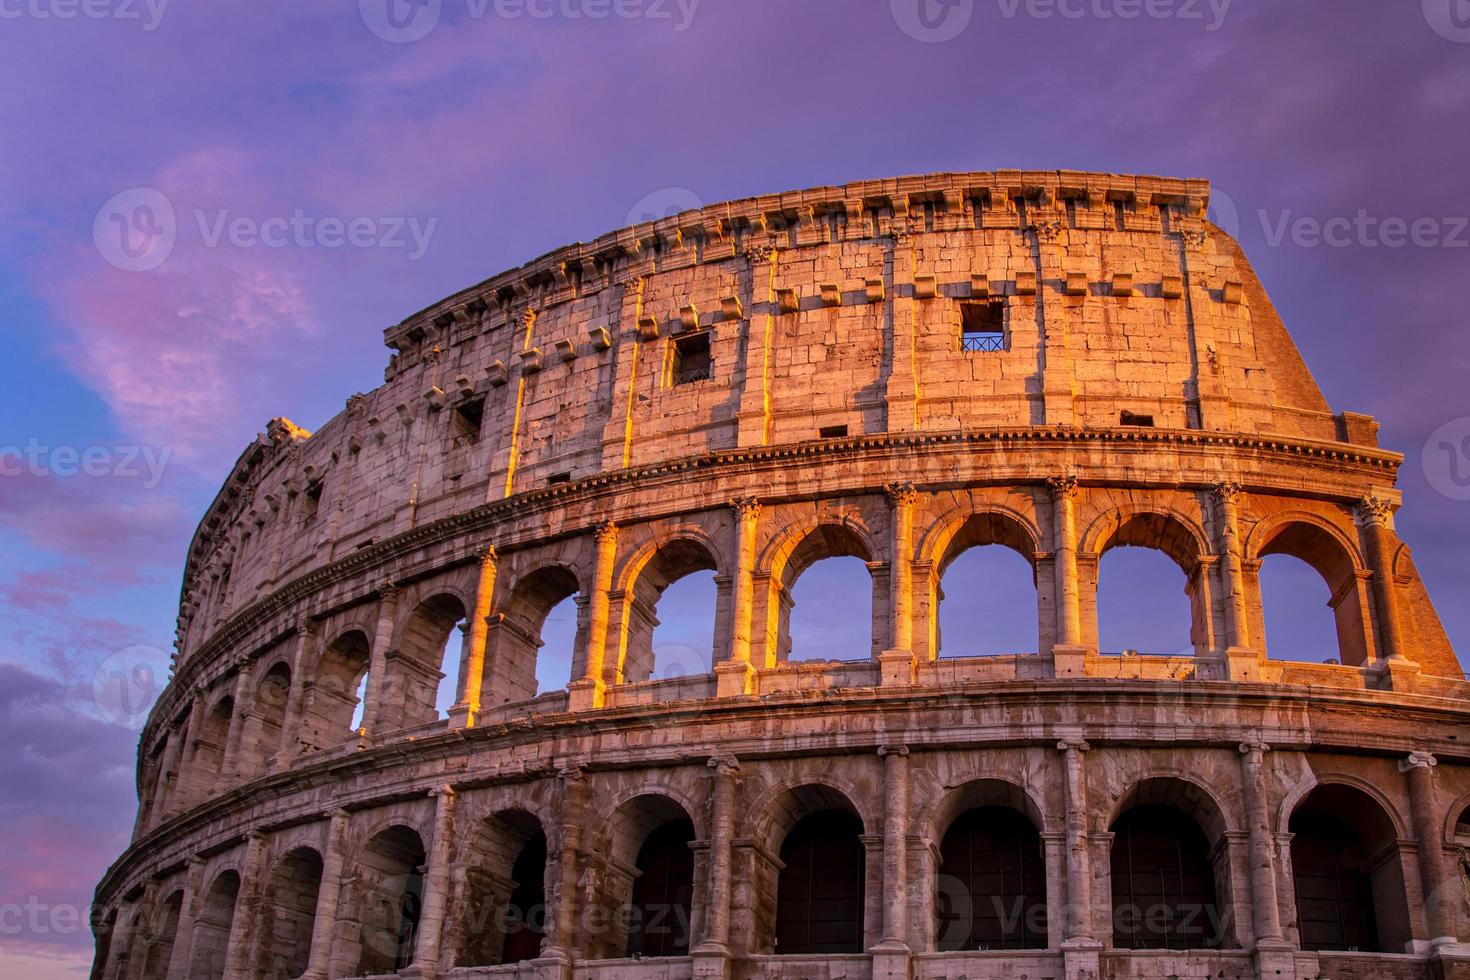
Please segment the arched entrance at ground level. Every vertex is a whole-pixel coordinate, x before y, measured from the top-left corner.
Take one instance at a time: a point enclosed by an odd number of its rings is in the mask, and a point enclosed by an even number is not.
[[[694,840],[694,825],[687,810],[672,798],[658,793],[643,793],[617,806],[595,837],[592,877],[600,884],[592,897],[602,919],[612,924],[606,932],[589,938],[586,949],[592,958],[614,958],[628,956],[684,956],[690,947],[694,867],[690,842]]]
[[[150,933],[145,954],[145,963],[142,975],[146,977],[162,977],[166,974],[176,940],[183,900],[182,889],[170,894],[158,907],[157,918]]]
[[[320,854],[311,847],[297,847],[282,856],[272,870],[262,895],[261,914],[255,926],[257,934],[255,964],[251,975],[267,980],[289,980],[300,976],[307,970],[324,865]]]
[[[1393,823],[1377,802],[1367,794],[1347,785],[1329,784],[1314,789],[1297,807],[1290,818],[1292,868],[1300,943],[1303,950],[1355,950],[1367,952],[1404,952],[1411,938],[1402,867]]]
[[[1046,948],[1047,942],[1046,877],[1040,833],[1027,816],[1007,806],[989,805],[969,809],[953,820],[940,845],[937,885],[936,936],[938,950],[953,950]]]
[[[425,850],[420,836],[409,827],[395,826],[374,836],[362,850],[357,863],[358,879],[346,893],[349,904],[344,919],[360,916],[361,926],[354,976],[372,976],[397,972],[413,963],[418,937],[418,926],[422,905]]]
[[[495,813],[479,822],[472,831],[463,852],[467,869],[465,899],[458,924],[456,966],[467,967],[513,964],[539,957],[546,926],[547,841],[541,825],[535,817],[520,809],[509,809]]]
[[[187,974],[190,980],[222,980],[225,972],[230,935],[233,924],[240,887],[240,877],[236,871],[228,870],[218,875],[207,891],[194,928]]]
[[[1114,824],[1111,860],[1114,946],[1127,949],[1196,949],[1217,947],[1219,913],[1208,841],[1196,823],[1181,811],[1165,805],[1143,805],[1128,812]]]
[[[850,810],[823,809],[801,818],[786,836],[779,851],[782,867],[778,878],[774,950],[778,955],[860,953],[863,947],[863,920],[865,885],[865,850],[861,842],[862,820]]]

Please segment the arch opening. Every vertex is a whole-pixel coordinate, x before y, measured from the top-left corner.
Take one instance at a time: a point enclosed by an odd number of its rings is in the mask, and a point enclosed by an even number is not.
[[[1376,800],[1358,789],[1338,783],[1318,786],[1295,808],[1290,819],[1292,870],[1297,909],[1297,926],[1301,949],[1319,951],[1404,952],[1409,946],[1411,937],[1402,864],[1393,823]]]
[[[488,705],[519,701],[566,687],[573,675],[575,651],[585,649],[581,598],[577,578],[568,568],[553,565],[536,569],[518,580],[490,625],[488,665],[481,702]]]
[[[252,975],[271,980],[288,980],[302,975],[308,967],[324,864],[320,853],[309,847],[297,847],[286,853],[274,865],[263,891],[254,969]]]
[[[155,926],[150,930],[142,975],[150,977],[166,975],[176,941],[183,901],[183,890],[176,890],[160,904]]]
[[[415,954],[422,903],[426,853],[420,836],[413,829],[400,825],[383,831],[374,836],[361,851],[357,864],[358,876],[346,893],[351,904],[342,912],[360,915],[361,928],[358,940],[356,977],[396,973],[412,964]]]
[[[206,714],[195,744],[192,769],[187,775],[192,789],[192,803],[201,802],[219,789],[225,773],[227,747],[235,709],[233,698],[225,695]]]
[[[1345,665],[1362,666],[1368,659],[1367,638],[1370,626],[1353,555],[1338,538],[1321,526],[1303,521],[1281,525],[1261,546],[1256,557],[1262,562],[1259,575],[1264,634],[1262,641],[1273,658],[1288,660],[1309,660],[1336,659]],[[1313,569],[1326,589],[1326,601],[1333,624],[1329,627],[1313,619],[1310,633],[1293,628],[1303,617],[1298,603],[1310,596],[1313,603],[1318,599],[1309,577],[1283,558],[1291,558]],[[1309,652],[1298,652],[1298,644],[1305,640],[1312,648]]]
[[[937,882],[936,921],[937,948],[943,951],[987,949],[1034,949],[1047,947],[1046,875],[1040,834],[1034,823],[1023,813],[1009,806],[992,804],[973,807],[962,812],[951,823],[941,841]]]
[[[256,687],[252,717],[258,719],[254,744],[240,746],[241,758],[238,763],[240,775],[246,779],[265,772],[281,748],[286,737],[285,718],[292,681],[290,666],[284,662],[278,662],[269,669]]]
[[[473,830],[465,853],[470,864],[466,877],[466,895],[456,963],[460,967],[493,966],[527,961],[539,957],[546,926],[547,841],[539,820],[522,810],[503,810],[480,821]]]
[[[1176,517],[1152,512],[1123,517],[1096,549],[1098,557],[1096,598],[1098,650],[1113,653],[1142,653],[1187,656],[1206,651],[1210,635],[1210,611],[1199,570],[1201,543],[1192,530]],[[1184,600],[1165,600],[1182,592]]]
[[[598,936],[589,946],[592,956],[605,958],[631,956],[658,957],[686,955],[691,945],[694,869],[691,843],[695,836],[693,821],[684,807],[670,797],[647,792],[621,804],[609,817],[596,840],[596,858],[600,887],[593,899],[603,920],[613,924],[604,938]]]
[[[620,660],[621,666],[615,682],[630,682],[707,673],[713,669],[716,616],[716,559],[702,543],[688,539],[677,539],[661,546],[638,574],[623,602],[624,647]]]
[[[998,514],[972,515],[958,530],[935,565],[934,591],[937,614],[933,641],[939,657],[965,657],[1038,652],[1041,644],[1034,542],[1029,532],[1014,519]]]
[[[187,975],[192,980],[224,980],[230,934],[234,920],[241,882],[239,874],[232,870],[226,870],[217,876],[207,891],[195,923]]]
[[[863,827],[861,819],[849,809],[822,809],[802,817],[785,836],[779,852],[783,867],[779,871],[774,932],[774,952],[779,955],[860,953],[863,948],[863,925],[865,898],[865,849],[861,841]]]
[[[418,603],[405,623],[396,649],[390,656],[389,672],[394,675],[390,683],[395,693],[391,710],[397,715],[378,726],[386,730],[397,728],[411,728],[431,723],[447,716],[459,693],[461,650],[464,634],[455,627],[465,622],[466,612],[463,602],[456,596],[443,592]]]
[[[364,711],[371,646],[366,634],[358,630],[350,630],[334,640],[322,653],[308,691],[304,708],[302,740],[308,750],[325,749],[342,744],[364,725]]]

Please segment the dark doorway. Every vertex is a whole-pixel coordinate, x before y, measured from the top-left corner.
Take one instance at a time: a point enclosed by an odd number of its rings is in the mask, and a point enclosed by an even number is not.
[[[780,873],[777,894],[775,950],[778,954],[834,954],[862,952],[865,854],[861,840],[862,822],[854,813],[826,810],[806,816],[788,834],[779,853],[784,866]]]
[[[1009,949],[1047,948],[1045,872],[1039,833],[1028,818],[1009,807],[988,806],[972,809],[957,818],[944,837],[940,850],[937,936],[940,950]]]
[[[1113,826],[1111,865],[1114,946],[1126,949],[1191,949],[1219,947],[1219,934],[1214,875],[1209,858],[1209,843],[1196,823],[1183,813],[1167,805],[1142,805],[1127,812]]]
[[[545,923],[545,876],[547,849],[545,836],[538,831],[522,848],[513,866],[512,877],[515,884],[508,902],[501,964],[512,964],[534,959],[540,955]]]
[[[639,874],[633,885],[628,950],[630,956],[656,957],[688,955],[693,882],[693,854],[689,845],[694,839],[694,827],[689,819],[681,819],[664,824],[650,835],[640,849],[636,863]]]
[[[1374,907],[1372,883],[1364,870],[1367,858],[1363,843],[1349,826],[1331,815],[1320,813],[1301,813],[1294,816],[1290,825],[1293,836],[1291,847],[1301,949],[1317,951],[1323,950],[1381,952]]]

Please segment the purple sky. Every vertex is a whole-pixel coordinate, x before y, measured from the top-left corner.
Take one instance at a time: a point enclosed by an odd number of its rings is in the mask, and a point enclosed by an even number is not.
[[[1470,645],[1469,533],[1470,400],[1463,296],[1470,274],[1466,161],[1470,159],[1470,2],[1446,0],[947,0],[898,0],[432,0],[396,35],[379,0],[151,0],[0,0],[0,304],[7,336],[0,364],[0,446],[34,450],[0,476],[0,740],[0,815],[11,836],[0,857],[0,976],[75,977],[90,959],[90,938],[69,919],[128,836],[134,809],[131,768],[140,715],[93,703],[98,672],[171,642],[181,561],[192,526],[244,444],[276,414],[314,429],[383,376],[382,328],[444,295],[553,248],[673,207],[846,180],[941,170],[1060,167],[1210,177],[1231,203],[1218,218],[1235,229],[1334,407],[1380,416],[1385,445],[1407,453],[1401,524],[1455,641]],[[150,270],[129,272],[104,206],[116,196],[135,214],[141,187],[161,193],[175,213],[173,251],[135,257]],[[1275,622],[1291,638],[1321,623],[1319,585],[1285,568]],[[1144,649],[1169,649],[1179,631],[1154,630],[1130,595],[1118,590],[1109,634]],[[214,230],[238,217],[266,229],[301,212],[311,225],[277,246]],[[364,244],[331,248],[323,218],[357,219]],[[389,219],[412,219],[427,242],[391,248]],[[697,632],[674,623],[666,642],[697,645]],[[1331,242],[1312,231],[1337,218]],[[1417,223],[1412,241],[1393,222]]]

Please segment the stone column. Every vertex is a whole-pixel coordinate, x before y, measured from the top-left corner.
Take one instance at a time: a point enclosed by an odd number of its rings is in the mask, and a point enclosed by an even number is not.
[[[1254,930],[1258,947],[1283,946],[1284,940],[1279,916],[1272,834],[1270,825],[1264,764],[1264,755],[1270,748],[1262,742],[1242,742],[1238,748],[1241,755],[1243,798],[1248,831],[1250,875]]]
[[[729,976],[731,907],[733,888],[733,863],[732,846],[735,819],[738,765],[735,757],[717,757],[710,758],[708,765],[712,771],[710,788],[709,877],[707,906],[704,913],[704,936],[692,952],[695,961],[694,976],[699,980],[723,980]]]
[[[379,590],[379,608],[369,660],[369,679],[363,718],[363,728],[370,735],[377,734],[388,710],[387,702],[389,694],[387,675],[388,654],[394,639],[394,625],[400,590],[389,580]]]
[[[258,831],[250,835],[235,908],[227,944],[224,980],[249,980],[250,966],[248,962],[248,954],[255,934],[256,916],[269,838],[267,834]]]
[[[432,847],[425,876],[421,913],[414,959],[410,974],[425,977],[439,976],[441,961],[441,951],[449,892],[456,795],[452,787],[444,786],[435,790],[436,810]]]
[[[481,711],[489,622],[498,570],[498,554],[492,546],[481,554],[479,579],[473,608],[468,617],[468,631],[462,660],[463,688],[449,714],[451,728],[470,728],[475,726]]]
[[[1455,917],[1450,902],[1451,896],[1460,891],[1459,875],[1451,870],[1445,857],[1442,830],[1438,815],[1433,768],[1438,762],[1431,753],[1415,751],[1400,763],[1399,768],[1407,777],[1414,833],[1419,845],[1419,864],[1424,896],[1425,919],[1432,945],[1436,947],[1457,945]]]
[[[1381,498],[1369,497],[1360,502],[1355,514],[1362,531],[1366,554],[1372,575],[1371,583],[1381,643],[1380,657],[1385,660],[1406,660],[1401,638],[1401,627],[1391,564],[1394,550],[1394,535],[1392,530],[1393,504]]]
[[[199,856],[189,859],[184,885],[180,914],[169,961],[166,967],[166,980],[188,980],[188,966],[192,951],[196,920],[200,904],[205,860]]]
[[[889,745],[878,749],[884,761],[883,887],[883,929],[881,941],[874,950],[874,979],[908,978],[910,948],[906,940],[909,775],[907,746]]]
[[[605,668],[610,616],[610,596],[618,538],[618,526],[609,520],[594,527],[595,559],[589,599],[583,676],[569,685],[569,710],[584,711],[602,707],[605,696]]]
[[[164,822],[170,815],[170,788],[179,785],[179,774],[187,730],[182,727],[168,736],[162,756],[157,780],[154,789],[154,798],[151,810],[150,828]],[[174,783],[170,783],[170,773],[174,773]]]
[[[573,764],[560,771],[559,775],[562,785],[561,840],[558,849],[557,879],[551,912],[552,932],[543,950],[542,958],[563,960],[567,964],[575,958],[578,930],[578,884],[580,876],[579,858],[590,788],[581,767]]]
[[[1092,905],[1091,894],[1092,873],[1087,828],[1087,804],[1084,754],[1091,748],[1081,737],[1058,741],[1057,747],[1063,754],[1064,764],[1067,906],[1065,942],[1093,941]]]
[[[879,655],[882,686],[911,686],[915,680],[912,548],[914,509],[919,496],[912,483],[890,483],[884,488],[890,504],[889,573],[889,599],[892,645]]]
[[[292,662],[291,686],[283,722],[280,742],[274,760],[274,768],[278,770],[289,769],[296,754],[300,738],[300,729],[304,722],[306,695],[309,683],[308,675],[314,668],[319,658],[320,633],[315,623],[308,616],[298,624],[295,649]]]
[[[1222,560],[1220,566],[1221,570],[1227,652],[1232,658],[1251,649],[1250,622],[1246,602],[1246,593],[1239,537],[1239,500],[1243,491],[1238,484],[1220,484],[1213,489],[1212,494],[1216,507],[1216,545]]]
[[[731,500],[735,526],[735,565],[731,577],[731,608],[729,657],[726,662],[715,665],[718,696],[738,696],[752,693],[755,670],[751,662],[754,597],[753,573],[756,555],[756,545],[761,505],[755,497]]]
[[[225,747],[221,774],[223,783],[232,783],[240,777],[242,768],[241,763],[242,745],[245,723],[250,714],[251,690],[250,692],[251,667],[248,662],[240,666],[232,695],[233,709]]]
[[[1056,604],[1056,643],[1052,650],[1055,675],[1059,677],[1081,676],[1085,673],[1086,651],[1083,642],[1081,622],[1081,604],[1077,553],[1076,504],[1079,488],[1077,476],[1067,475],[1046,480],[1053,497],[1052,531]]]
[[[336,932],[338,905],[343,881],[351,816],[344,808],[332,813],[313,927],[308,967],[300,980],[326,980]]]

